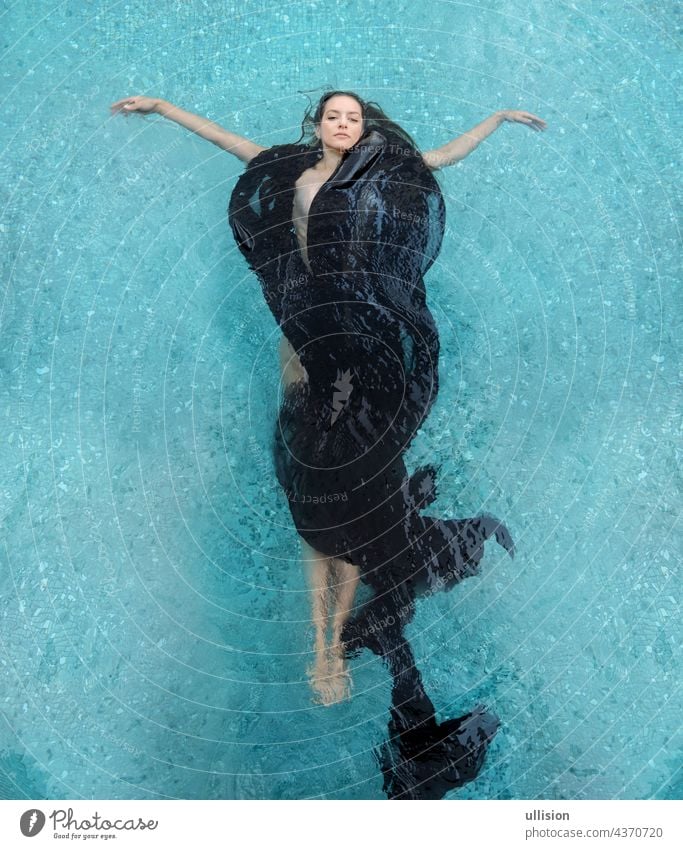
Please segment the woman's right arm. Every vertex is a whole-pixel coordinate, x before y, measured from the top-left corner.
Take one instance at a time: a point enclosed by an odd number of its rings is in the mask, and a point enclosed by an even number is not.
[[[124,114],[139,112],[144,114],[157,113],[177,123],[234,155],[245,163],[267,148],[258,145],[243,137],[229,131],[217,124],[205,118],[182,109],[169,102],[161,99],[142,96],[138,96],[121,99],[110,106],[113,115],[120,110]]]

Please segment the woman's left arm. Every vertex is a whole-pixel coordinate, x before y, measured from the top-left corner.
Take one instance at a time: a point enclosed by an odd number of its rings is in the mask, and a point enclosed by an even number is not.
[[[463,159],[502,124],[507,121],[522,123],[537,131],[544,130],[547,126],[545,121],[529,112],[517,110],[501,110],[492,115],[467,132],[438,148],[424,153],[423,158],[428,167],[433,170],[447,166]]]

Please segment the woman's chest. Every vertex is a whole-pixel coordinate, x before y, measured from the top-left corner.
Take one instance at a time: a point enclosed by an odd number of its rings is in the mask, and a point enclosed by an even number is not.
[[[295,187],[293,205],[293,219],[297,229],[301,229],[305,232],[307,228],[307,222],[312,203],[321,187],[329,177],[331,173],[325,173],[318,171],[313,168],[309,168],[301,174],[295,183]]]

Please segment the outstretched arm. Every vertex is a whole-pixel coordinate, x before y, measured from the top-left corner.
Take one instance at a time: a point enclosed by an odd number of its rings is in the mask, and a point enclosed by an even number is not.
[[[172,120],[225,150],[233,154],[242,161],[247,163],[255,156],[266,148],[258,145],[243,137],[229,131],[217,124],[205,118],[182,109],[162,99],[139,96],[122,99],[111,105],[112,115],[119,111],[126,115],[135,112],[139,112],[144,114],[156,113]]]
[[[492,115],[467,132],[438,148],[424,153],[422,157],[429,168],[435,170],[462,160],[505,121],[517,122],[526,124],[531,128],[538,131],[546,128],[546,122],[531,113],[517,110],[502,110]]]

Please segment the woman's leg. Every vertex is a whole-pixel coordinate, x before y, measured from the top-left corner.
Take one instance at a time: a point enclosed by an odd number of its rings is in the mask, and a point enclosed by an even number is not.
[[[282,380],[285,388],[290,384],[298,380],[308,380],[308,375],[298,356],[285,336],[283,335],[280,341],[279,348],[279,357]]]
[[[302,540],[303,558],[311,595],[312,619],[315,631],[315,660],[308,669],[311,685],[321,704],[330,704],[337,700],[333,689],[329,666],[327,639],[328,618],[330,611],[330,592],[329,588],[330,570],[330,559],[318,552]]]
[[[308,670],[312,687],[320,702],[327,705],[335,703],[347,695],[348,685],[343,676],[345,670],[343,662],[339,665],[327,644],[327,632],[331,609],[330,580],[332,576],[332,562],[339,562],[315,550],[302,539],[303,553],[307,577],[311,593],[312,617],[315,630],[315,660]],[[279,351],[281,378],[285,389],[297,380],[308,380],[308,376],[296,353],[284,335],[280,340]],[[333,620],[333,647],[335,642],[339,643],[341,628],[349,613],[355,591],[355,584],[349,588],[347,580],[337,581],[343,584],[342,595],[337,597],[337,604]],[[339,609],[347,610],[346,614],[339,613]]]
[[[334,558],[332,564],[336,593],[335,609],[332,620],[332,635],[330,651],[330,669],[333,679],[333,688],[339,699],[350,698],[351,683],[341,640],[341,632],[353,609],[353,604],[359,580],[360,572],[358,567],[342,559]]]
[[[332,625],[332,639],[331,644],[334,648],[341,643],[341,633],[343,626],[349,618],[352,610],[354,600],[360,577],[360,571],[357,566],[339,558],[332,560],[336,591],[336,602]]]
[[[327,557],[314,549],[302,540],[303,554],[311,596],[312,616],[315,632],[315,660],[308,670],[312,687],[320,703],[329,705],[350,697],[351,684],[341,641],[341,630],[350,615],[359,579],[359,568],[341,559]],[[327,632],[330,619],[332,624],[332,641],[327,645]],[[329,585],[332,578],[336,589],[334,597]]]

